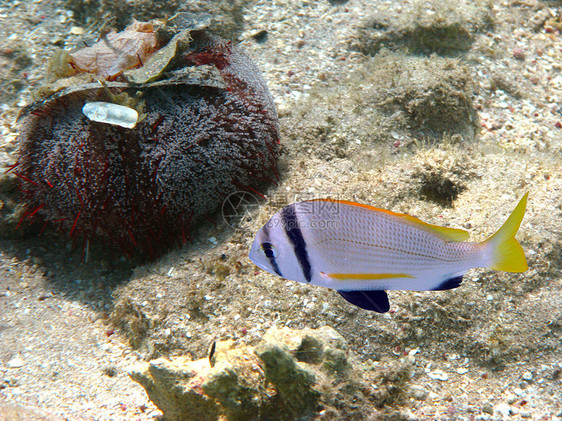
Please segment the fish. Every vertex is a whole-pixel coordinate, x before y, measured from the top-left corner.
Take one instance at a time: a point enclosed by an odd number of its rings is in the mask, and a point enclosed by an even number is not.
[[[363,309],[383,313],[390,309],[387,290],[436,291],[453,289],[459,287],[467,270],[483,267],[499,271],[521,273],[528,269],[524,250],[515,238],[525,213],[528,197],[526,193],[502,226],[491,237],[481,242],[468,242],[469,233],[465,230],[429,224],[415,217],[345,200],[317,199],[290,204],[279,211],[257,232],[249,253],[250,261],[265,271],[286,279],[336,290],[347,301]]]

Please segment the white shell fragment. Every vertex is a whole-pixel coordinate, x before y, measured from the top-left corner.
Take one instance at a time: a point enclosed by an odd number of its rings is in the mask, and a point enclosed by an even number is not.
[[[109,124],[131,129],[134,128],[138,120],[138,115],[137,111],[131,108],[124,106],[112,103],[97,101],[95,102],[88,102],[83,106],[82,111],[90,120],[97,122]]]

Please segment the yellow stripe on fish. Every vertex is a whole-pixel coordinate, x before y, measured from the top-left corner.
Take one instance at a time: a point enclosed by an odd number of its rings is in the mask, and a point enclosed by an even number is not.
[[[258,232],[251,248],[249,257],[260,268],[287,279],[336,289],[347,301],[366,309],[381,312],[388,311],[389,304],[386,290],[413,290],[418,291],[451,289],[459,286],[466,271],[473,268],[482,267],[511,272],[522,272],[527,270],[527,262],[522,248],[514,237],[518,230],[524,215],[528,196],[525,194],[511,215],[499,230],[486,241],[478,243],[464,241],[469,237],[467,231],[428,224],[414,217],[353,202],[328,199],[319,199],[291,204],[274,215]]]
[[[327,274],[322,272],[321,275],[329,277],[333,279],[342,279],[347,280],[351,279],[360,280],[390,279],[401,278],[414,278],[414,276],[408,274],[402,273],[380,273],[376,274],[370,273],[329,273]]]

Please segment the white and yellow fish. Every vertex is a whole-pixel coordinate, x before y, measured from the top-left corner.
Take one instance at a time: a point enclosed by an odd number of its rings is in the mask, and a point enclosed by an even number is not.
[[[312,200],[291,204],[277,213],[259,230],[252,245],[249,257],[259,267],[266,271],[290,280],[336,289],[347,301],[362,308],[385,313],[390,307],[386,290],[411,290],[416,291],[453,289],[459,286],[463,276],[469,269],[481,267],[510,272],[525,272],[528,268],[522,247],[514,237],[519,228],[526,209],[527,197],[526,193],[515,209],[500,229],[488,239],[479,243],[463,241],[469,237],[467,231],[428,224],[414,217],[352,202],[327,199]]]

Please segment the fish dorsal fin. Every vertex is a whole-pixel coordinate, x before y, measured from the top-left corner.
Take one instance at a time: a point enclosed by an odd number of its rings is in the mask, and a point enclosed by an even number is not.
[[[350,201],[330,199],[314,199],[310,201],[321,201],[337,203],[367,209],[372,211],[385,213],[401,219],[426,231],[439,236],[444,240],[458,242],[467,240],[469,237],[469,233],[465,230],[439,226],[430,224],[410,215],[398,213],[383,209],[378,208],[371,206]]]

